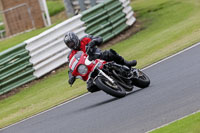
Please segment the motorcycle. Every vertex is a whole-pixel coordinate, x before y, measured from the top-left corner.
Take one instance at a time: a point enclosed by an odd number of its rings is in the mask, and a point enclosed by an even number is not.
[[[72,57],[69,63],[69,67],[71,70],[69,71],[72,71],[72,75],[78,78],[87,82],[87,83],[91,83],[101,90],[110,95],[119,98],[125,97],[127,93],[133,90],[134,86],[136,86],[140,88],[145,88],[149,86],[150,84],[150,80],[148,76],[143,72],[139,69],[135,68],[130,68],[124,65],[121,65],[114,62],[107,62],[103,60],[98,59],[91,61],[89,60],[89,56],[85,53],[81,51],[79,51]]]

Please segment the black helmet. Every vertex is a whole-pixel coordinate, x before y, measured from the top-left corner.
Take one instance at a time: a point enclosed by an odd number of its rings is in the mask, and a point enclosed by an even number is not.
[[[75,33],[71,32],[69,32],[65,35],[64,40],[64,41],[68,48],[69,47],[70,49],[77,50],[80,48],[80,41],[78,37]]]

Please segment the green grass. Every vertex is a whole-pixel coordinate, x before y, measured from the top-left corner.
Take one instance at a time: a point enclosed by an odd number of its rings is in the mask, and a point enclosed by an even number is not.
[[[144,30],[138,33],[132,37],[114,46],[113,48],[118,51],[128,59],[134,58],[133,57],[137,59],[139,63],[139,67],[143,67],[154,62],[159,60],[195,43],[199,41],[200,31],[200,17],[199,13],[200,13],[198,0],[192,0],[188,2],[187,0],[173,0],[175,1],[169,0],[148,0],[148,2],[145,0],[137,0],[131,3],[137,15],[137,17],[143,24]],[[131,49],[131,53],[127,51]]]
[[[4,30],[5,29],[4,25],[0,25],[0,30]]]
[[[50,16],[53,16],[60,12],[65,10],[64,4],[63,1],[59,0],[48,0],[47,3],[48,8]]]
[[[47,109],[55,105],[63,102],[67,100],[80,95],[87,92],[86,88],[85,90],[85,85],[83,81],[81,83],[79,80],[79,84],[75,84],[72,89],[68,84],[66,78],[67,80],[67,70],[66,70],[58,72],[54,75],[53,75],[46,79],[44,79],[37,84],[34,84],[33,86],[25,88],[24,90],[16,95],[15,95],[0,102],[0,127],[2,127],[11,123],[16,122],[24,118],[32,115]],[[49,84],[50,86],[47,85]]]
[[[0,25],[0,30],[4,30],[4,28],[5,30],[4,25]],[[0,24],[3,20],[2,15],[0,13]]]
[[[127,59],[133,59],[133,58],[138,60],[138,67],[141,68],[148,65],[185,48],[195,43],[200,41],[200,5],[199,0],[135,0],[131,2],[131,4],[135,11],[137,16],[137,20],[141,22],[143,26],[143,30],[134,35],[127,39],[111,47],[117,51],[123,56]],[[81,81],[76,82],[72,88],[68,85],[67,81],[68,79],[67,70],[61,70],[61,71],[47,78],[43,79],[37,83],[25,88],[24,90],[17,94],[4,100],[0,101],[0,127],[3,127],[7,125],[18,121],[46,109],[54,106],[67,100],[71,98],[87,92],[85,83]]]
[[[194,114],[185,118],[181,120],[175,121],[177,122],[172,123],[169,125],[164,127],[151,132],[152,133],[200,133],[200,112],[195,114]]]
[[[4,21],[3,20],[2,14],[0,14],[0,22]]]

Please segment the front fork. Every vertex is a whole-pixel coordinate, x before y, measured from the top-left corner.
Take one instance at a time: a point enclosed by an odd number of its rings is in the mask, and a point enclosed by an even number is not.
[[[111,78],[105,73],[101,70],[99,70],[99,75],[98,76],[101,74],[102,75],[108,79],[112,84],[114,84],[114,80]]]
[[[104,76],[106,78],[113,84],[115,83],[113,79],[111,78],[104,72],[100,69],[96,67],[94,71],[90,74],[88,80],[87,79],[87,84],[91,84],[92,81],[92,84],[97,84],[95,82],[96,78],[101,77],[99,76]]]

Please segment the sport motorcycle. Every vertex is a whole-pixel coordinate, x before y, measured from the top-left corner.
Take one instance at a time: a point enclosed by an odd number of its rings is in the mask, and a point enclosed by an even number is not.
[[[148,76],[143,72],[139,69],[135,68],[130,68],[124,65],[121,65],[114,62],[107,62],[103,60],[99,59],[98,59],[91,61],[89,60],[89,56],[85,53],[81,51],[79,51],[72,57],[69,63],[69,67],[71,72],[72,70],[72,75],[87,82],[88,83],[92,83],[94,86],[108,94],[118,98],[122,98],[122,97],[126,96],[127,93],[132,91],[135,85],[136,86],[140,88],[145,88],[149,86],[150,84],[150,80]]]

